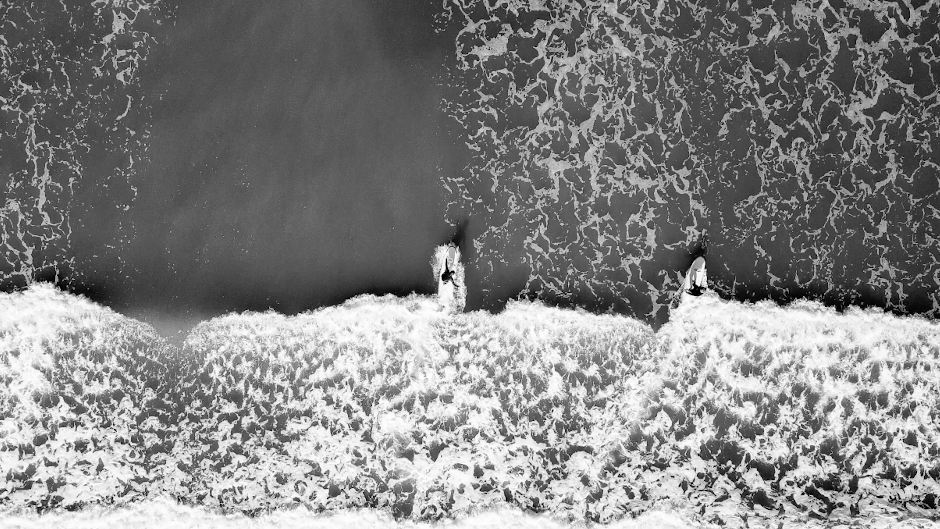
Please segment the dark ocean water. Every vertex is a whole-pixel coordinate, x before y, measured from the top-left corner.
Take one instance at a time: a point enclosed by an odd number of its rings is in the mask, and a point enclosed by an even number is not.
[[[602,310],[612,308],[658,322],[667,318],[669,301],[698,246],[708,237],[709,278],[722,296],[785,302],[806,296],[838,306],[875,305],[901,313],[940,314],[940,193],[940,102],[936,85],[940,78],[940,7],[936,3],[748,2],[560,2],[486,3],[460,0],[450,3],[450,21],[461,30],[454,43],[456,88],[448,93],[448,110],[463,127],[473,155],[465,171],[446,180],[452,218],[470,217],[476,226],[477,261],[467,268],[482,277],[516,275],[525,294]]]
[[[2,128],[0,154],[0,271],[4,289],[49,279],[171,330],[223,311],[274,308],[287,313],[336,302],[361,292],[429,292],[433,287],[428,260],[434,247],[464,228],[469,284],[468,308],[497,307],[520,293],[563,304],[618,311],[660,322],[693,248],[708,234],[711,278],[721,294],[745,299],[815,297],[836,305],[859,304],[938,316],[940,131],[938,6],[887,5],[862,8],[813,3],[638,3],[630,7],[604,2],[506,4],[360,1],[349,2],[213,3],[140,2],[128,5],[26,2],[0,4]]]
[[[441,89],[435,78],[442,69],[445,46],[433,29],[430,6],[422,2],[289,2],[278,3],[147,3],[159,25],[140,19],[121,35],[130,48],[148,50],[128,85],[103,75],[104,96],[69,120],[49,113],[32,119],[40,127],[52,124],[79,137],[60,148],[82,165],[66,175],[57,167],[45,183],[24,167],[13,173],[14,200],[31,207],[23,232],[5,231],[5,246],[13,248],[2,267],[10,285],[36,273],[49,278],[57,270],[71,287],[130,312],[146,314],[172,328],[174,319],[191,320],[220,311],[271,308],[289,312],[339,301],[364,291],[405,293],[432,289],[428,262],[433,247],[452,235],[443,217],[440,173],[453,165],[445,115],[440,112]],[[65,10],[26,4],[6,10],[36,16],[31,26],[3,29],[28,43],[24,51],[11,46],[10,68],[26,69],[64,64],[71,72],[95,69],[98,52],[73,48],[65,39],[103,40],[114,16],[106,8],[93,20],[92,7],[76,4]],[[4,156],[21,157],[30,131],[8,124]],[[40,102],[53,105],[87,98],[78,86],[68,93],[39,93]],[[72,192],[41,205],[36,191],[56,187],[73,179]],[[36,229],[45,213],[67,214],[67,220],[39,234]],[[113,127],[89,128],[90,122],[113,122],[130,102],[130,113]],[[68,26],[67,17],[85,13],[90,20],[86,26]],[[49,27],[61,27],[64,34],[44,43]],[[15,91],[16,76],[11,71],[3,83]],[[67,82],[51,80],[56,89]],[[16,245],[23,238],[31,248]],[[4,220],[15,216],[6,208]]]

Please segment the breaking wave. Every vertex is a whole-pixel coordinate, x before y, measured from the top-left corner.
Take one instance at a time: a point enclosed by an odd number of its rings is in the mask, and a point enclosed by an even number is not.
[[[231,314],[200,323],[180,347],[170,347],[148,326],[44,285],[0,298],[0,495],[0,507],[9,515],[102,507],[127,509],[163,497],[192,507],[266,517],[291,509],[327,514],[369,509],[403,520],[434,521],[505,509],[543,513],[558,521],[609,523],[664,511],[697,525],[760,526],[779,523],[826,526],[868,519],[922,525],[936,518],[940,479],[940,324],[855,308],[841,314],[810,301],[782,308],[768,303],[743,304],[706,296],[683,303],[659,332],[637,320],[514,302],[502,313],[443,314],[432,297],[357,297],[342,305],[290,317],[274,313]]]

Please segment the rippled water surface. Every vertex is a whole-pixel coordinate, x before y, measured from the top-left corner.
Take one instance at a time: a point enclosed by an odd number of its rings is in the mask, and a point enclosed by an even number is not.
[[[439,173],[453,165],[446,116],[440,111],[441,89],[436,80],[444,64],[443,36],[434,32],[431,5],[372,1],[322,2],[295,0],[278,4],[181,2],[4,3],[0,20],[4,122],[0,125],[3,202],[0,212],[0,275],[6,288],[20,286],[35,278],[54,279],[128,312],[184,328],[208,313],[255,308],[293,312],[370,291],[405,293],[432,289],[429,261],[433,248],[449,237],[453,229],[444,221]]]
[[[709,242],[710,276],[722,296],[786,301],[806,295],[837,305],[877,305],[902,313],[938,314],[940,201],[939,8],[936,3],[750,2],[469,1],[384,3],[373,1],[222,5],[187,2],[16,3],[0,5],[0,104],[3,114],[0,165],[0,273],[5,290],[47,278],[154,321],[193,320],[218,311],[272,307],[289,312],[339,301],[359,292],[430,291],[428,262],[432,249],[462,228],[468,267],[468,307],[497,306],[520,294],[602,310],[612,308],[658,323],[666,318],[668,297],[705,234]]]
[[[464,172],[446,177],[451,218],[470,216],[479,235],[474,240],[480,277],[514,276],[527,293],[562,302],[621,310],[660,322],[666,315],[666,302],[691,258],[687,252],[709,236],[709,277],[724,296],[786,300],[808,295],[841,306],[851,303],[936,315],[940,309],[940,193],[940,109],[937,86],[940,76],[940,9],[936,3],[788,2],[615,2],[448,1],[449,22],[455,29],[455,82],[448,96],[448,110],[461,124],[473,158]]]

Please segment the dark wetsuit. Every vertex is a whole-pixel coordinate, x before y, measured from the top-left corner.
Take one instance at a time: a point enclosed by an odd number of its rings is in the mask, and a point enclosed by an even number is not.
[[[454,275],[454,271],[450,270],[447,262],[445,259],[445,265],[443,273],[441,274],[441,278],[442,282],[446,283],[453,280]]]

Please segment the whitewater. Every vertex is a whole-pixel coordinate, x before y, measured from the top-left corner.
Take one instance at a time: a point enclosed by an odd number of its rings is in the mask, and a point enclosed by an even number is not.
[[[73,526],[304,526],[455,527],[560,527],[605,524],[621,527],[935,526],[940,480],[940,325],[927,319],[854,308],[841,313],[808,300],[781,307],[769,302],[740,303],[709,295],[684,300],[660,330],[628,317],[554,308],[536,302],[512,301],[502,313],[446,313],[431,296],[360,296],[340,305],[291,316],[271,312],[230,314],[199,323],[180,346],[170,345],[148,325],[44,284],[0,297],[0,453],[0,503],[4,526],[31,527],[52,523]]]

